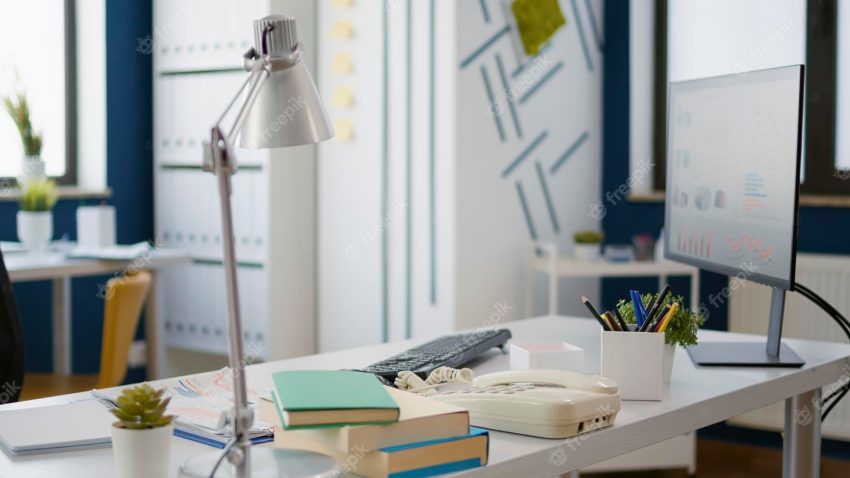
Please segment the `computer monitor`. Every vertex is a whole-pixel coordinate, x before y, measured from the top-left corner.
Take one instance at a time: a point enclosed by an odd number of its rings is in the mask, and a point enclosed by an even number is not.
[[[773,287],[767,343],[706,343],[688,349],[695,362],[705,365],[742,365],[801,366],[804,362],[780,341],[785,292],[794,288],[797,219],[803,115],[804,65],[784,67],[673,83],[669,87],[667,129],[667,165],[664,242],[665,257],[707,270],[764,284]]]

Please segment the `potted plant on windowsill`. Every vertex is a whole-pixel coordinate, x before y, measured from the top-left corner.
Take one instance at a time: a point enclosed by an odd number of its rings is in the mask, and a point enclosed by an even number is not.
[[[51,240],[53,232],[52,221],[52,209],[56,202],[57,198],[55,183],[51,180],[46,179],[28,180],[21,185],[20,196],[20,209],[17,214],[17,234],[20,241],[28,251],[40,251],[45,249]]]
[[[29,180],[46,178],[45,165],[40,156],[42,148],[43,140],[41,133],[35,131],[31,122],[28,100],[23,92],[18,92],[13,96],[7,96],[2,99],[3,107],[15,124],[21,139],[23,150],[23,161],[20,181],[25,182]]]
[[[117,476],[121,478],[169,477],[170,456],[173,427],[173,416],[164,414],[171,397],[162,398],[164,389],[157,390],[147,384],[124,389],[117,400],[117,406],[110,411],[120,420],[112,425],[112,444]]]
[[[604,240],[604,234],[599,231],[589,230],[579,231],[574,233],[574,243],[573,254],[576,259],[582,261],[593,261],[598,260],[601,255],[601,244]]]
[[[664,383],[670,382],[676,345],[686,348],[698,344],[697,330],[705,323],[705,316],[684,306],[684,298],[680,295],[675,297],[671,292],[660,306],[659,310],[669,303],[678,302],[680,306],[676,314],[670,320],[665,331],[664,370]],[[616,307],[627,324],[635,324],[634,309],[630,300],[620,300]],[[646,293],[641,296],[644,306],[648,306],[651,300],[655,299],[658,294]]]

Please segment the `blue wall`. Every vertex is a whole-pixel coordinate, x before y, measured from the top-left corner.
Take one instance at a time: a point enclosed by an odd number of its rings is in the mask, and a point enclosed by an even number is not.
[[[615,191],[629,176],[629,2],[625,0],[607,0],[605,11],[606,52],[604,59],[605,72],[603,90],[603,129],[602,200],[608,209],[602,225],[609,242],[628,243],[633,235],[644,232],[658,233],[664,222],[663,203],[606,202],[605,191]],[[850,209],[820,208],[803,207],[799,214],[798,249],[803,252],[850,254]],[[777,447],[781,447],[780,434],[737,428],[719,424],[700,430],[700,436]],[[722,330],[727,330],[727,304],[712,305],[706,302],[710,294],[715,294],[727,285],[727,277],[703,271],[701,275],[701,299],[708,308],[709,318],[705,327]],[[626,297],[629,288],[639,288],[644,291],[657,289],[656,279],[640,281],[604,280],[602,288],[603,301],[608,307],[621,297]],[[823,454],[850,459],[850,443],[824,440]],[[688,286],[687,280],[671,281],[672,288],[687,296]],[[831,320],[824,314],[812,320]]]
[[[152,0],[132,1],[108,0],[106,6],[106,20],[107,102],[107,185],[112,188],[113,195],[109,202],[117,207],[117,238],[120,243],[132,243],[153,238],[152,193],[152,71],[151,56],[136,52],[138,40],[150,34],[152,25]],[[99,367],[102,326],[103,301],[97,297],[98,289],[109,277],[76,278],[72,281],[73,359],[74,373],[96,373]],[[14,289],[22,320],[26,344],[26,371],[50,371],[52,362],[51,323],[51,286],[49,282],[15,283]],[[78,201],[60,201],[54,209],[54,232],[57,239],[66,233],[71,240],[76,236],[75,211]],[[0,208],[0,240],[16,240],[15,216],[18,206],[13,203],[1,203]],[[131,371],[127,380],[137,380],[143,377],[142,371]],[[86,161],[86,157],[79,157],[79,163]]]

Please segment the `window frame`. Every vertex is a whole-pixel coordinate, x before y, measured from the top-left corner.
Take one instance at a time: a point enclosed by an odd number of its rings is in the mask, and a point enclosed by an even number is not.
[[[64,11],[63,28],[65,69],[64,67],[65,111],[65,126],[64,130],[65,138],[65,173],[61,176],[50,176],[60,186],[76,186],[78,181],[77,160],[77,110],[78,106],[77,97],[77,61],[76,38],[76,0],[64,0]],[[3,177],[3,183],[17,187],[17,177]]]
[[[850,197],[850,181],[843,181],[835,167],[837,59],[837,0],[806,0],[806,71],[804,127],[805,143],[805,182],[800,185],[800,193],[805,197],[833,196]],[[653,117],[653,154],[655,166],[653,173],[653,191],[665,192],[666,184],[667,73],[667,10],[668,0],[655,0],[655,46]]]

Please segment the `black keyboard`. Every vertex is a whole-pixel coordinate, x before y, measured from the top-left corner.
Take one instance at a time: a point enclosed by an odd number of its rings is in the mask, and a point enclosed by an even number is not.
[[[488,330],[441,337],[399,354],[366,367],[363,371],[372,373],[392,382],[400,371],[411,371],[424,378],[435,369],[442,366],[457,368],[484,353],[494,347],[500,347],[504,352],[504,346],[511,337],[511,332],[506,329]]]

